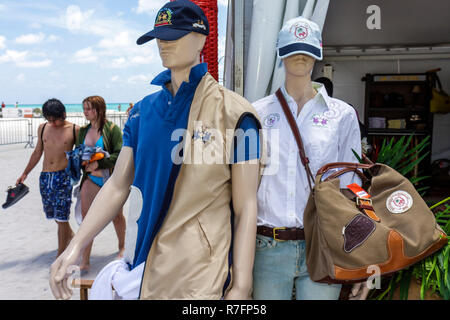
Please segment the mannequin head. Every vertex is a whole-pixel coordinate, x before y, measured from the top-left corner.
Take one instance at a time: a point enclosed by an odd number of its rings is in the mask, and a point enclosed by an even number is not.
[[[322,60],[323,53],[322,46],[321,30],[316,23],[301,16],[286,21],[279,33],[277,41],[277,49],[278,55],[283,61],[286,73],[286,79],[291,79],[299,77],[311,80],[310,79],[315,60]]]
[[[312,72],[313,66],[314,68],[315,59],[308,55],[302,54],[295,54],[287,57],[282,60],[284,64],[285,70],[287,75],[294,77],[310,77]]]
[[[157,39],[157,43],[163,66],[169,69],[174,69],[185,68],[194,66],[200,62],[200,54],[204,46],[206,39],[205,35],[195,32],[191,32],[186,35],[176,40],[168,41],[160,39]]]

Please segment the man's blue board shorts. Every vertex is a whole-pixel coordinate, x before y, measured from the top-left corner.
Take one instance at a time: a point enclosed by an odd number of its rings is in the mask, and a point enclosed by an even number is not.
[[[63,170],[55,172],[41,172],[40,177],[40,191],[43,204],[43,208],[46,215],[47,219],[53,219],[59,222],[68,222],[72,198],[72,186],[70,180],[70,176]]]

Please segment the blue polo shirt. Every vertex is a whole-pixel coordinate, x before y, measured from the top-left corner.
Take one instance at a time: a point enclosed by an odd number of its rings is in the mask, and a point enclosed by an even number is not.
[[[124,128],[123,145],[133,148],[135,174],[133,185],[141,190],[143,198],[143,205],[141,215],[137,222],[138,228],[133,268],[146,260],[152,243],[160,227],[169,208],[175,184],[181,165],[172,163],[171,153],[173,149],[182,142],[182,137],[177,141],[172,141],[172,133],[178,129],[186,129],[191,105],[198,84],[207,71],[207,63],[201,63],[192,68],[189,77],[189,82],[183,82],[174,97],[165,85],[171,82],[171,70],[164,71],[153,79],[152,84],[162,86],[161,90],[146,97],[135,105],[131,111],[127,122]],[[256,145],[250,146],[248,140],[248,130],[254,130],[258,133],[259,126],[254,118],[250,116],[244,116],[239,125],[245,134],[235,135],[235,146],[234,163],[259,157],[259,138]]]

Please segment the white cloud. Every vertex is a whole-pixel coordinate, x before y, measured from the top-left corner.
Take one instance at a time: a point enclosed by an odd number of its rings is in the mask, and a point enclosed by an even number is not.
[[[11,62],[16,63],[25,61],[28,54],[28,51],[22,51],[8,50],[2,55],[0,55],[0,63]]]
[[[16,64],[20,67],[31,68],[38,68],[47,67],[51,65],[53,60],[47,59],[44,60],[40,61],[27,61],[19,62]]]
[[[124,57],[120,57],[112,60],[112,62],[109,66],[112,68],[124,68],[128,66],[129,66],[129,64],[128,60]]]
[[[91,47],[86,47],[88,48],[81,49],[74,53],[74,58],[76,62],[81,63],[90,63],[98,61],[98,57],[93,51]]]
[[[31,27],[29,28],[36,29],[41,29],[42,27],[42,25],[40,23],[36,22],[32,22],[29,26]]]
[[[5,41],[6,43],[6,39],[5,37],[0,35],[0,50],[6,48]]]
[[[61,25],[73,33],[80,33],[99,36],[109,38],[114,35],[130,29],[125,21],[111,16],[106,17],[96,13],[93,9],[82,11],[78,5],[70,5],[66,10],[66,11],[59,19],[59,24]]]
[[[51,65],[53,60],[47,59],[39,61],[29,61],[28,58],[30,56],[28,51],[23,51],[7,50],[5,54],[1,55],[0,56],[0,63],[6,63],[8,62],[15,63],[17,66],[27,68],[36,68],[47,67]],[[31,54],[34,55],[36,54]]]
[[[139,84],[151,82],[150,81],[149,77],[141,74],[139,75],[132,76],[128,78],[128,83],[133,84]]]
[[[152,59],[154,58],[154,55],[149,55],[151,56],[133,56],[130,61],[133,64],[150,64]]]
[[[155,61],[152,61],[154,55],[144,56],[135,56],[131,54],[127,56],[122,56],[106,60],[105,61],[101,66],[104,68],[120,69],[125,68],[130,66],[143,65],[150,65]]]
[[[85,21],[91,17],[94,12],[94,10],[90,10],[83,13],[80,8],[80,7],[75,5],[71,5],[66,9],[65,20],[67,29],[71,31],[75,32],[82,29],[85,25]]]
[[[114,76],[110,79],[111,82],[115,82],[119,80],[119,76],[116,75]]]
[[[102,39],[98,45],[101,48],[113,49],[115,48],[122,47],[126,47],[128,48],[134,45],[133,41],[132,40],[128,31],[123,31],[116,35],[111,38],[106,38]]]
[[[18,37],[15,39],[15,43],[20,44],[30,45],[31,44],[37,44],[43,42],[44,38],[45,40],[45,35],[44,33],[40,33],[38,34],[28,34],[22,35]]]
[[[133,9],[133,11],[137,12],[138,14],[145,13],[156,14],[156,12],[168,1],[164,0],[139,0],[138,5],[138,7]]]
[[[60,40],[62,39],[58,36],[54,35],[51,35],[47,37],[47,41],[50,42],[55,42]]]

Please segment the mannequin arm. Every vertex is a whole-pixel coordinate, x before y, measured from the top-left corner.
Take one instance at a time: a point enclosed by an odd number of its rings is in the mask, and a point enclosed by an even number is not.
[[[232,287],[224,297],[228,300],[235,300],[250,299],[251,295],[253,275],[252,277],[255,250],[256,228],[257,206],[257,201],[256,197],[258,185],[259,164],[237,163],[232,166],[232,194],[234,213],[234,239],[233,244]]]
[[[121,152],[116,163],[115,170],[110,178],[100,190],[93,202],[80,228],[65,251],[58,257],[51,267],[50,282],[50,286],[56,299],[69,299],[71,295],[71,291],[67,287],[67,279],[70,275],[68,271],[72,265],[76,265],[78,262],[84,247],[92,241],[96,235],[108,225],[115,217],[123,206],[129,194],[129,188],[133,181],[134,177],[134,170],[133,153],[132,148],[124,147]]]

